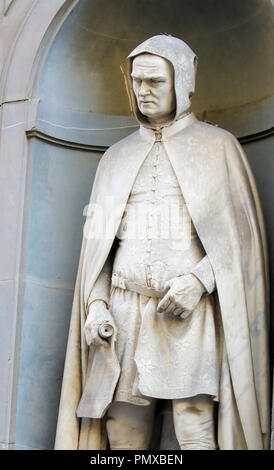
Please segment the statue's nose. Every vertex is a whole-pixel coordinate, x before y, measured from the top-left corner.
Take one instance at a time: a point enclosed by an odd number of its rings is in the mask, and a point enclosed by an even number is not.
[[[148,88],[145,84],[142,84],[140,88],[139,93],[140,96],[144,96],[149,95],[150,92]]]

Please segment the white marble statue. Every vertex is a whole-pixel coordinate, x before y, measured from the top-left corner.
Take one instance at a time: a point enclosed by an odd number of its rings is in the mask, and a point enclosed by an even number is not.
[[[56,437],[56,449],[115,449],[150,449],[156,404],[166,399],[172,404],[174,429],[180,449],[268,449],[269,413],[267,258],[262,214],[254,181],[245,156],[237,140],[229,132],[197,120],[190,110],[190,99],[194,92],[197,59],[194,53],[183,41],[168,35],[160,35],[149,39],[137,47],[128,57],[128,87],[133,111],[140,124],[140,129],[108,149],[100,162],[93,187],[83,241],[75,292]]]

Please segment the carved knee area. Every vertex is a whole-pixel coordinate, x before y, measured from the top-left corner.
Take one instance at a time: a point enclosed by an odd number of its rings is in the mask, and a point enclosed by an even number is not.
[[[133,405],[126,403],[114,403],[111,407],[107,415],[106,425],[109,443],[112,450],[146,450],[149,446],[151,436],[153,421],[153,416],[149,407],[145,407]]]
[[[214,426],[214,404],[210,397],[197,396],[188,399],[180,400],[174,400],[173,405],[173,413],[175,432],[180,446],[182,450],[212,450],[216,449]]]

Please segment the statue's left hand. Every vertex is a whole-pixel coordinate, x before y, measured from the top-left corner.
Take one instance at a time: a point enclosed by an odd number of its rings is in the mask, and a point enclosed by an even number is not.
[[[171,313],[184,319],[188,317],[198,304],[205,290],[203,284],[199,281],[197,277],[190,273],[190,274],[185,275],[174,278],[168,281],[165,285],[168,291],[158,305],[157,311],[161,313]]]

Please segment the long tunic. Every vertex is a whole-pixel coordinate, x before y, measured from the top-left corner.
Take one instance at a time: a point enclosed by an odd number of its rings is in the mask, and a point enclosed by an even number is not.
[[[218,400],[219,366],[219,343],[217,333],[213,296],[203,297],[193,313],[185,321],[170,314],[157,314],[158,298],[150,297],[122,288],[124,280],[133,282],[142,287],[163,290],[165,281],[192,271],[203,283],[210,294],[214,288],[214,278],[211,267],[191,220],[176,177],[161,141],[155,143],[138,174],[129,197],[118,234],[119,243],[114,260],[110,304],[110,309],[117,327],[116,353],[121,367],[121,373],[114,399],[139,404],[146,404],[148,400],[143,396],[160,398],[175,399],[206,393]]]

